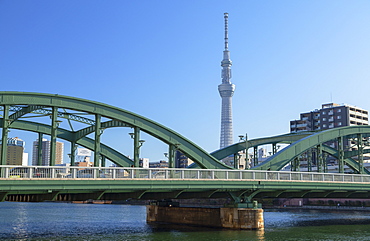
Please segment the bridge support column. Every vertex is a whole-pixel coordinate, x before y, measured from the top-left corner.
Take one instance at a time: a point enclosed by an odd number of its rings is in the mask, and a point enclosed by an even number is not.
[[[250,169],[248,157],[248,151],[249,147],[248,136],[246,132],[245,139],[245,170],[246,170]]]
[[[6,165],[7,159],[7,145],[9,121],[9,106],[7,105],[4,106],[3,114],[3,118],[2,139],[2,144],[0,160],[0,164],[2,165]]]
[[[73,166],[75,165],[75,154],[77,147],[77,145],[75,141],[74,141],[72,142],[71,143],[71,148],[70,161],[70,165]]]
[[[344,154],[343,139],[342,137],[338,137],[338,148],[339,158],[338,162],[339,161],[338,165],[339,167],[339,171],[340,173],[344,173]]]
[[[140,152],[140,128],[136,127],[134,127],[134,167],[140,167],[140,158],[139,160],[140,155],[139,150]]]
[[[95,116],[95,135],[94,152],[94,167],[96,167],[100,166],[101,151],[100,140],[102,134],[101,121],[101,115],[97,114]]]
[[[362,134],[358,134],[357,136],[358,142],[357,140],[358,150],[358,156],[359,172],[360,174],[364,174],[365,173],[364,170],[364,166],[363,149],[363,139]]]
[[[291,162],[291,171],[299,171],[300,167],[300,157],[295,157]]]
[[[323,162],[322,144],[320,143],[317,147],[316,153],[317,165],[317,170],[318,172],[322,172],[323,170],[324,163]]]
[[[307,152],[307,158],[308,172],[312,172],[312,149],[309,149]]]
[[[236,229],[257,230],[264,229],[263,209],[246,205],[246,207],[235,207],[213,208],[191,207],[177,207],[171,202],[159,202],[147,206],[147,222],[161,222],[177,224],[182,224],[212,227],[221,228]]]
[[[324,173],[327,173],[328,172],[327,159],[328,154],[326,153],[324,153],[322,154],[323,158],[323,165]]]
[[[51,118],[52,120],[50,138],[50,161],[49,166],[55,166],[56,162],[56,144],[57,134],[58,124],[59,124],[57,120],[58,114],[58,108],[56,107],[52,107],[52,114]]]
[[[254,152],[253,156],[253,160],[254,160],[253,166],[257,166],[258,164],[258,148],[257,150],[258,147],[257,146],[253,148],[253,154]]]
[[[42,133],[38,133],[38,144],[37,149],[38,147],[37,152],[37,164],[38,166],[42,166],[42,146],[43,140],[42,142],[43,136],[43,134]],[[32,164],[34,165],[33,162]]]
[[[239,160],[240,156],[239,158],[239,153],[235,153],[233,157],[234,161],[234,167],[235,169],[239,169]]]

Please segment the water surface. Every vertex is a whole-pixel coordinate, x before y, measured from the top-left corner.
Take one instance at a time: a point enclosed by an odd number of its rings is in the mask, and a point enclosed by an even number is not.
[[[180,225],[156,224],[146,224],[146,206],[112,205],[57,203],[47,202],[35,203],[1,202],[0,207],[0,240],[274,240],[278,241],[291,240],[370,240],[370,213],[355,211],[303,211],[295,210],[291,211],[265,210],[264,216],[265,222],[265,230],[261,231],[232,230],[222,229],[192,227]]]

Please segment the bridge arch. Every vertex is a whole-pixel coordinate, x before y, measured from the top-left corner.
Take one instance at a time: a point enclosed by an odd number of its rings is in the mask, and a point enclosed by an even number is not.
[[[307,145],[305,139],[310,138],[308,142],[312,143],[304,149],[306,150],[298,151],[290,157],[290,160],[298,156],[302,153],[321,144],[321,148],[323,152],[339,160],[340,156],[338,150],[324,144],[326,142],[340,137],[353,136],[357,137],[359,133],[365,138],[370,136],[368,126],[361,126],[362,129],[355,129],[360,127],[358,126],[353,126],[349,127],[345,127],[328,130],[320,132],[307,132],[291,133],[269,137],[259,138],[245,141],[245,140],[215,151],[210,154],[219,160],[229,156],[238,154],[238,152],[243,151],[249,148],[253,148],[257,149],[258,146],[270,144],[295,144],[295,142],[304,143],[303,145]],[[283,162],[281,166],[275,168],[279,158],[280,160],[286,151],[291,152],[293,147],[289,147],[282,150],[277,154],[252,169],[271,170],[279,170],[285,165],[289,163],[289,161]],[[359,155],[359,150],[343,151],[343,162],[356,173],[365,173],[370,174],[370,172],[366,169],[360,170],[359,162],[351,157]],[[362,154],[370,153],[370,149],[363,149]],[[278,159],[272,160],[276,155]],[[320,138],[317,140],[314,138]],[[311,136],[316,136],[311,138]]]
[[[215,151],[210,154],[219,160],[221,160],[224,158],[237,153],[246,149],[247,148],[257,147],[262,145],[271,144],[277,143],[290,144],[303,138],[313,134],[315,132],[303,132],[299,133],[292,133],[268,137],[253,139],[245,141],[245,140],[226,147]]]
[[[128,111],[109,105],[93,101],[72,97],[55,94],[36,93],[26,92],[0,92],[0,106],[2,106],[3,118],[1,118],[2,136],[2,141],[6,142],[8,129],[16,128],[49,134],[54,141],[58,138],[62,138],[76,144],[80,144],[89,148],[94,147],[93,149],[96,160],[102,156],[113,158],[112,156],[116,155],[116,159],[112,161],[120,165],[130,165],[129,159],[115,153],[111,148],[103,146],[100,142],[100,138],[103,129],[119,126],[132,127],[135,131],[134,149],[136,150],[139,143],[139,137],[135,138],[142,131],[160,140],[169,145],[169,149],[173,152],[178,149],[202,168],[214,169],[225,168],[230,168],[216,159],[198,146],[174,131],[164,126],[149,119]],[[58,118],[63,118],[84,123],[87,127],[77,130],[63,130],[58,127]],[[41,116],[50,116],[51,120],[51,124],[47,125],[43,123],[32,123],[21,120],[25,116],[31,113],[37,113]],[[68,110],[79,111],[93,115],[94,119],[89,119],[77,114],[59,111],[59,110]],[[2,150],[0,158],[2,164],[4,164],[6,151]],[[86,136],[92,133],[96,134],[94,140]],[[102,121],[107,118],[109,121]],[[121,161],[117,160],[122,157]]]
[[[295,158],[304,152],[312,148],[316,148],[318,145],[323,144],[329,141],[336,141],[340,138],[360,138],[359,141],[362,142],[363,138],[367,140],[370,135],[370,126],[350,126],[348,127],[336,128],[327,130],[310,135],[295,142],[274,155],[270,157],[265,161],[259,165],[253,168],[257,170],[268,170],[277,171],[281,169],[288,164]],[[360,173],[369,173],[364,167],[361,171],[361,165],[360,161],[355,161],[350,157],[369,152],[369,150],[353,151],[344,152],[343,148],[337,150],[323,145],[323,149],[330,154],[338,158],[342,158],[345,163],[353,169]]]

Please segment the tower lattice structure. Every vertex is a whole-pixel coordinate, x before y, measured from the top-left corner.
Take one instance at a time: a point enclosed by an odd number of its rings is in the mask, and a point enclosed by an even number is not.
[[[228,49],[228,13],[224,13],[225,27],[225,48],[223,52],[223,60],[221,61],[222,71],[221,75],[222,83],[218,87],[219,92],[222,99],[221,118],[221,123],[220,144],[220,148],[223,148],[232,144],[233,144],[233,136],[232,113],[232,97],[234,93],[235,89],[235,85],[231,83],[231,68],[232,62],[230,59],[230,53]]]

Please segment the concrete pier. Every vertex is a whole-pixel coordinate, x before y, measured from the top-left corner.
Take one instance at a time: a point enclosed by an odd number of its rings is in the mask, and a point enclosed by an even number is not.
[[[182,207],[149,205],[147,207],[147,222],[161,222],[177,224],[183,224],[210,227],[221,228],[238,229],[257,230],[264,229],[263,209],[259,208],[236,208],[234,207],[218,208]]]

